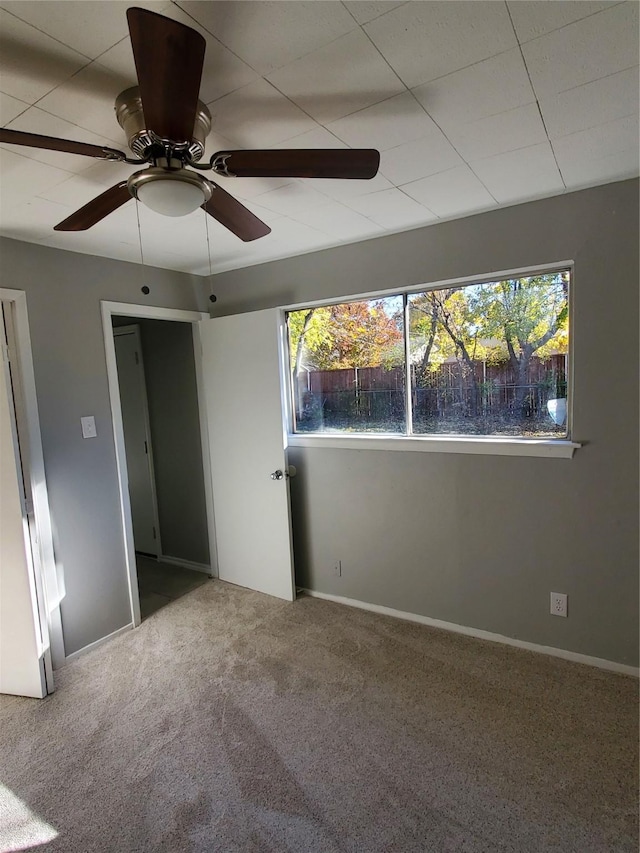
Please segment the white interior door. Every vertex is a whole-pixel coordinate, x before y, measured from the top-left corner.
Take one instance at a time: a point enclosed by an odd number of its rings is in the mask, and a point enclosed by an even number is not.
[[[156,556],[160,553],[155,492],[151,454],[151,440],[148,419],[148,408],[139,330],[137,326],[114,328],[114,339],[126,455],[128,481],[135,547],[136,551]]]
[[[3,358],[0,362],[0,633],[0,692],[39,698],[46,696],[45,651],[48,646],[48,637],[42,637],[47,625],[42,624],[40,609],[45,603],[38,600],[32,542],[34,531],[30,525],[15,416],[12,382],[1,310],[0,312],[0,334]]]
[[[201,321],[202,371],[206,397],[215,526],[220,579],[288,600],[295,598],[291,535],[289,490],[282,409],[281,348],[282,334],[280,311],[268,310]]]

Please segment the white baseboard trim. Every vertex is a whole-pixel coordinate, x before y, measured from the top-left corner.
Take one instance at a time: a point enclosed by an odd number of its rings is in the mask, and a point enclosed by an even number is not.
[[[105,643],[130,630],[134,627],[133,623],[129,623],[106,636],[66,656],[65,663],[68,663],[85,654],[96,649]]]
[[[212,570],[210,565],[199,563],[176,557],[169,556],[162,554],[158,555],[158,562],[162,562],[201,572],[211,576],[212,574]]]
[[[425,616],[353,599],[302,588],[302,593],[308,596],[330,601],[352,607],[461,634],[472,637],[499,643],[571,661],[630,676],[640,677],[640,668],[558,648],[541,645],[482,630],[440,620]]]

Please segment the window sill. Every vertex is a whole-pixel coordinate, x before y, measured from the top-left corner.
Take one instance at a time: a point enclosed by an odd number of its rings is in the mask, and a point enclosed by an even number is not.
[[[322,448],[360,450],[395,450],[446,453],[563,458],[571,458],[581,444],[565,439],[540,439],[512,438],[500,436],[411,436],[385,434],[371,435],[307,434],[289,434],[288,439],[288,446],[295,447]]]

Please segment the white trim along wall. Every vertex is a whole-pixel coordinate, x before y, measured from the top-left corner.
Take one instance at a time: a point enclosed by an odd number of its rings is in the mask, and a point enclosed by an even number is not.
[[[476,638],[567,660],[634,677],[640,677],[640,668],[572,651],[529,642],[494,633],[395,609],[341,596],[319,592],[307,589],[301,589],[298,591],[305,595],[380,614]]]

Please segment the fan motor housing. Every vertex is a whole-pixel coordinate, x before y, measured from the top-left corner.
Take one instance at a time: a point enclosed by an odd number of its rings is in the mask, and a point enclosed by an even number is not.
[[[157,138],[146,125],[143,112],[139,86],[126,89],[118,95],[115,104],[116,119],[126,134],[129,147],[139,158],[146,159],[150,150],[157,146]],[[211,129],[211,115],[205,104],[198,100],[196,115],[192,139],[186,149],[189,159],[196,162],[202,158],[205,148],[205,140]],[[181,143],[185,140],[168,140],[169,143]]]

